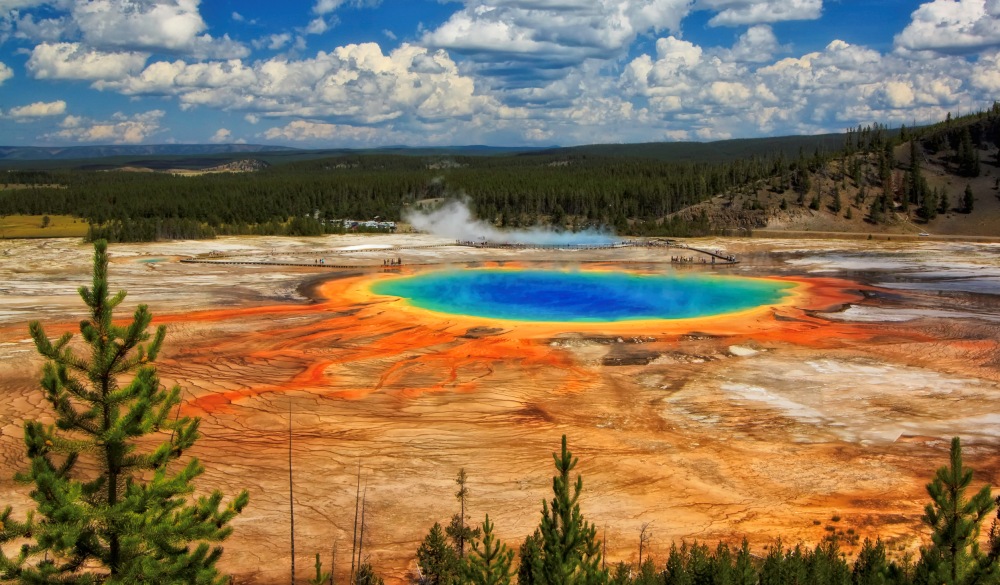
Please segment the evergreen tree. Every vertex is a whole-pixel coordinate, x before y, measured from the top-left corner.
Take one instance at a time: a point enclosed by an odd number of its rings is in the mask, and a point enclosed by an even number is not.
[[[935,218],[938,212],[937,190],[928,189],[923,192],[921,205],[918,211],[919,216],[925,220],[929,221]]]
[[[978,540],[981,522],[995,508],[989,485],[985,486],[970,498],[966,499],[965,494],[973,479],[973,470],[963,467],[960,439],[956,436],[951,443],[950,464],[938,469],[932,482],[925,486],[932,502],[926,506],[923,520],[932,530],[930,547],[921,551],[921,558],[918,567],[918,581],[935,584],[960,585],[968,582],[967,578],[975,573],[976,565],[982,560]]]
[[[467,485],[467,475],[464,468],[460,469],[455,481],[459,488],[455,495],[460,504],[460,513],[453,516],[449,525],[445,529],[446,534],[452,541],[458,553],[459,558],[464,558],[464,551],[466,543],[471,542],[480,537],[480,528],[470,528],[465,521],[466,517],[465,512],[466,502],[469,492]]]
[[[493,526],[487,514],[482,527],[482,543],[473,541],[471,554],[468,558],[467,579],[475,585],[510,585],[512,574],[511,567],[514,553],[504,544],[495,540],[493,533]]]
[[[867,537],[863,543],[862,548],[855,561],[852,573],[852,585],[886,585],[890,583],[888,575],[889,568],[886,556],[885,546],[879,538],[874,543]]]
[[[542,541],[540,532],[537,528],[535,532],[527,537],[518,550],[519,562],[517,577],[517,581],[518,585],[535,585],[535,567],[540,565]]]
[[[421,582],[425,585],[452,585],[460,582],[460,563],[454,548],[449,545],[440,523],[435,523],[419,547],[416,554],[418,563],[422,576]]]
[[[680,549],[677,548],[676,543],[672,543],[668,555],[663,574],[663,581],[665,585],[693,585],[693,580],[688,568],[688,553],[687,544],[683,542]]]
[[[970,131],[968,126],[964,126],[957,153],[958,165],[958,173],[963,176],[970,177],[977,177],[980,173],[980,163],[978,151],[973,144]]]
[[[384,582],[382,578],[376,574],[371,564],[366,561],[360,565],[353,585],[383,585]]]
[[[173,414],[180,401],[181,388],[161,389],[154,364],[166,333],[162,325],[151,338],[147,330],[152,318],[145,304],[138,306],[129,325],[114,325],[112,311],[125,299],[125,290],[109,297],[107,243],[96,241],[92,286],[78,289],[91,315],[79,325],[90,359],[77,356],[69,346],[72,335],[67,333],[53,343],[36,320],[28,326],[38,352],[47,359],[41,384],[56,416],[54,426],[26,420],[23,433],[31,470],[17,475],[17,480],[35,485],[31,495],[41,519],[8,526],[9,507],[3,515],[0,543],[18,533],[30,537],[15,559],[0,554],[2,576],[23,583],[134,583],[145,582],[219,584],[229,581],[215,569],[223,548],[207,544],[224,540],[233,530],[227,525],[249,502],[246,490],[224,506],[219,490],[190,502],[194,480],[205,470],[196,458],[180,468],[170,465],[197,441],[199,420]]]
[[[542,541],[541,554],[534,567],[534,577],[537,583],[549,585],[587,585],[606,583],[608,576],[601,568],[601,553],[600,542],[596,537],[596,527],[583,520],[578,500],[583,486],[582,477],[578,475],[571,494],[570,473],[578,462],[567,449],[567,439],[563,434],[561,454],[553,456],[558,474],[553,477],[553,498],[550,505],[543,500],[542,518],[540,526]]]
[[[736,557],[734,565],[734,576],[733,585],[755,585],[758,580],[758,576],[750,550],[748,541],[745,537],[742,542],[741,547]]]
[[[970,184],[967,184],[964,192],[962,209],[963,213],[972,213],[974,206],[974,195]]]
[[[315,559],[315,577],[309,580],[309,585],[325,585],[332,577],[331,573],[322,571],[322,563],[320,559],[320,554],[316,552]]]
[[[842,201],[840,192],[840,188],[834,187],[834,198],[830,208],[834,214],[839,214],[842,209]]]
[[[950,206],[949,198],[946,190],[942,190],[938,196],[938,214],[942,215],[948,213]]]

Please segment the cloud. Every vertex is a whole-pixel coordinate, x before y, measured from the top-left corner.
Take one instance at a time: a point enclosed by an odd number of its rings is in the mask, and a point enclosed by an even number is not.
[[[230,130],[223,128],[219,128],[208,141],[215,143],[226,143],[231,141],[232,137]]]
[[[588,59],[610,59],[622,56],[638,35],[651,31],[677,31],[690,6],[687,0],[494,0],[488,5],[477,0],[466,0],[465,8],[457,11],[439,27],[423,34],[422,44],[458,52],[481,64],[479,72],[484,75],[505,78],[516,78],[524,84],[534,80],[550,80],[562,70],[578,65]]]
[[[202,58],[228,58],[249,56],[249,48],[225,35],[216,38],[206,32],[207,26],[199,11],[200,0],[89,0],[85,1],[51,0],[47,2],[6,1],[7,5],[26,8],[47,4],[46,17],[36,21],[36,16],[11,13],[16,22],[18,36],[38,41],[69,41],[78,42],[94,51],[113,52],[163,52]],[[242,18],[238,13],[233,13],[233,19]]]
[[[359,8],[370,7],[374,7],[381,4],[381,0],[317,0],[313,6],[312,13],[319,15],[325,15],[335,11],[342,6],[346,4]]]
[[[65,17],[35,19],[31,13],[22,15],[15,12],[8,15],[12,20],[12,25],[16,30],[15,37],[36,42],[43,41],[55,42],[79,32],[72,20]]]
[[[626,64],[618,83],[626,98],[647,106],[650,130],[660,128],[667,136],[696,136],[701,139],[768,134],[795,134],[839,131],[846,127],[875,122],[894,124],[941,119],[950,110],[970,111],[989,103],[1000,82],[1000,74],[995,76],[992,57],[984,56],[975,66],[961,57],[943,56],[914,60],[895,54],[886,54],[837,40],[820,51],[758,64],[740,61],[742,39],[731,49],[706,49],[671,36],[657,41],[655,55],[641,55]]]
[[[970,53],[984,48],[1000,46],[1000,0],[935,0],[921,5],[911,14],[911,21],[902,32],[895,36],[895,44],[898,49],[913,51],[935,51],[947,53]]]
[[[737,26],[798,20],[815,20],[821,17],[823,4],[822,0],[698,0],[694,8],[718,11],[709,21],[709,26]]]
[[[320,51],[313,58],[296,60],[279,57],[247,64],[238,59],[223,62],[189,63],[182,61],[152,63],[138,75],[122,80],[96,83],[95,87],[131,95],[177,95],[182,107],[207,106],[270,116],[295,116],[305,118],[335,118],[339,123],[378,124],[402,118],[422,122],[466,117],[496,104],[488,98],[476,94],[474,80],[461,74],[456,64],[445,52],[404,44],[387,55],[374,43],[339,47],[328,53]]]
[[[780,46],[771,26],[765,25],[756,25],[751,27],[739,37],[736,43],[728,53],[728,58],[734,61],[760,63],[770,61],[775,53],[785,49]]]
[[[26,64],[27,69],[36,79],[87,80],[117,80],[122,79],[140,70],[148,58],[148,54],[136,52],[103,52],[87,48],[78,43],[42,43],[34,47]]]
[[[318,0],[313,7],[313,13],[320,15],[328,14],[336,10],[345,0]]]
[[[14,76],[14,74],[10,67],[9,67],[4,63],[0,61],[0,85],[3,85],[4,82]]]
[[[36,7],[50,3],[50,0],[0,0],[0,12],[6,12],[20,9]]]
[[[283,33],[279,34],[271,34],[256,40],[252,43],[257,49],[264,48],[274,51],[280,50],[290,43],[292,39],[292,35],[289,33]]]
[[[231,19],[236,22],[244,22],[246,21],[245,17],[241,14],[235,11],[233,11],[231,15]]]
[[[56,132],[44,135],[43,139],[49,141],[64,141],[96,143],[136,144],[145,142],[149,137],[160,131],[160,121],[164,114],[163,110],[153,110],[147,112],[135,114],[130,116],[119,112],[113,115],[111,119],[106,121],[96,121],[81,117],[67,116],[60,125],[62,129]]]
[[[397,40],[397,35],[390,30],[388,29],[382,29],[382,34],[386,37],[392,40]]]
[[[1000,94],[1000,51],[994,51],[979,57],[973,69],[970,79],[971,85],[977,88],[993,94]],[[2,78],[2,73],[0,73],[0,78]]]
[[[387,135],[375,128],[352,126],[302,120],[295,120],[282,127],[272,127],[263,134],[269,140],[283,140],[299,142],[325,142],[340,146],[377,145],[388,139]]]
[[[319,16],[314,19],[308,24],[304,30],[305,34],[319,35],[324,33],[329,30],[330,26],[322,16]]]
[[[53,102],[37,102],[23,106],[11,108],[7,113],[8,116],[17,120],[24,120],[41,117],[60,115],[64,114],[66,109],[66,102],[62,100],[58,100]]]

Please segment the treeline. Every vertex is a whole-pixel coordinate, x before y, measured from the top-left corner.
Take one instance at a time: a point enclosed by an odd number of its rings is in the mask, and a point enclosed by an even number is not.
[[[900,560],[890,559],[885,542],[866,538],[852,563],[840,547],[841,539],[856,540],[853,530],[845,536],[834,531],[813,548],[799,544],[788,548],[778,539],[761,555],[753,554],[745,538],[738,548],[722,542],[713,547],[697,542],[671,546],[667,558],[659,564],[643,550],[651,540],[650,523],[641,526],[637,563],[608,563],[594,525],[584,520],[578,502],[583,483],[579,474],[573,482],[570,473],[578,462],[568,450],[564,435],[561,454],[553,454],[556,465],[552,501],[543,501],[539,527],[520,544],[517,564],[513,550],[495,538],[488,514],[480,528],[469,528],[464,521],[465,499],[468,494],[464,469],[457,479],[462,513],[454,516],[446,529],[435,523],[416,552],[418,568],[417,582],[426,585],[490,584],[547,585],[583,584],[642,585],[988,585],[1000,583],[1000,512],[992,522],[985,551],[979,546],[980,526],[1000,504],[1000,497],[994,499],[989,485],[972,494],[967,494],[974,472],[963,465],[960,440],[956,437],[951,444],[949,464],[938,469],[927,490],[931,499],[922,518],[930,533],[930,541],[915,561],[907,554]]]
[[[944,186],[930,187],[923,169],[931,157],[951,175],[972,179],[980,175],[982,164],[1000,164],[1000,160],[984,161],[982,153],[1000,144],[1000,103],[994,103],[992,108],[957,118],[947,117],[945,121],[927,127],[890,129],[883,125],[860,126],[847,131],[843,150],[829,155],[800,153],[799,158],[787,166],[780,164],[766,186],[770,192],[784,196],[776,207],[783,211],[796,204],[817,211],[824,210],[850,219],[855,210],[860,210],[869,223],[880,224],[896,221],[899,216],[927,223],[941,214],[952,212],[972,213],[974,205],[974,194],[969,184],[961,195],[950,194]],[[775,211],[762,204],[752,186],[743,200],[741,211]],[[903,145],[908,151],[909,161],[897,161],[896,152]]]
[[[460,195],[468,198],[477,216],[504,228],[547,223],[574,229],[606,225],[628,234],[632,224],[656,221],[717,194],[773,175],[776,161],[765,157],[715,164],[681,163],[607,157],[538,155],[436,158],[374,155],[356,155],[276,166],[254,173],[214,174],[194,177],[149,173],[68,171],[20,171],[8,173],[5,181],[38,187],[0,192],[0,214],[64,214],[84,218],[94,226],[94,236],[123,241],[233,234],[287,233],[284,227],[294,218],[312,217],[322,225],[343,218],[400,221],[402,212],[421,200]],[[677,219],[656,231],[656,235],[694,235],[707,231],[707,224]],[[311,231],[325,234],[331,227]],[[56,183],[63,188],[47,188]]]
[[[257,172],[175,176],[169,174],[71,170],[59,171],[7,171],[2,181],[36,188],[0,191],[0,214],[63,214],[83,218],[94,225],[94,235],[122,242],[234,234],[297,235],[336,233],[332,220],[379,218],[395,222],[422,200],[453,196],[466,197],[477,217],[503,228],[547,224],[573,230],[606,225],[623,235],[698,236],[727,227],[718,218],[684,210],[718,195],[726,196],[729,215],[756,215],[758,225],[769,214],[793,205],[850,214],[860,209],[871,223],[891,222],[898,212],[926,221],[953,209],[970,213],[973,196],[953,201],[946,192],[929,188],[920,168],[926,155],[943,158],[953,174],[972,178],[981,173],[981,150],[1000,143],[1000,103],[990,109],[925,127],[891,129],[879,124],[848,129],[841,150],[803,149],[792,159],[781,153],[713,163],[663,161],[649,158],[597,155],[574,151],[496,156],[417,156],[357,154],[272,166]],[[896,159],[895,149],[910,142],[911,161],[902,167]],[[762,189],[781,195],[781,205],[760,200]],[[295,218],[312,218],[317,224],[290,225]]]

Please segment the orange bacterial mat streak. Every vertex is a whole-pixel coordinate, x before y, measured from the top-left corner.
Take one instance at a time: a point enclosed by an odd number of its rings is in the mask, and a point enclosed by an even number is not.
[[[181,354],[195,360],[211,359],[241,360],[233,369],[246,368],[246,375],[238,377],[240,389],[205,392],[188,405],[189,410],[211,412],[266,392],[305,391],[333,398],[360,399],[374,392],[387,392],[411,398],[427,392],[474,391],[483,377],[492,376],[500,366],[548,373],[559,380],[549,391],[571,393],[587,386],[590,377],[582,366],[574,363],[570,353],[549,345],[548,340],[569,334],[611,336],[650,336],[664,342],[693,334],[729,337],[735,342],[747,340],[821,348],[844,347],[887,334],[887,330],[862,323],[845,323],[825,319],[815,314],[862,301],[864,286],[850,281],[827,278],[774,278],[796,285],[781,303],[723,315],[688,319],[630,321],[610,323],[545,323],[512,321],[436,313],[410,306],[400,299],[374,295],[369,286],[385,275],[371,274],[331,280],[317,288],[322,302],[305,305],[283,305],[203,311],[159,317],[156,323],[251,321],[258,331],[233,338],[190,343]],[[369,387],[358,387],[354,379],[368,380]],[[913,331],[899,334],[914,340]],[[283,322],[295,316],[294,324]],[[365,376],[351,375],[362,370]]]

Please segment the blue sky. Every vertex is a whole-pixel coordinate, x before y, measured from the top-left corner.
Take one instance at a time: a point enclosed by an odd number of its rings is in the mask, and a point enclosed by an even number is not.
[[[57,145],[246,142],[304,147],[367,147],[385,145],[537,145],[718,139],[829,132],[875,122],[893,125],[927,122],[987,107],[1000,97],[1000,0],[526,0],[0,0],[0,145]]]

